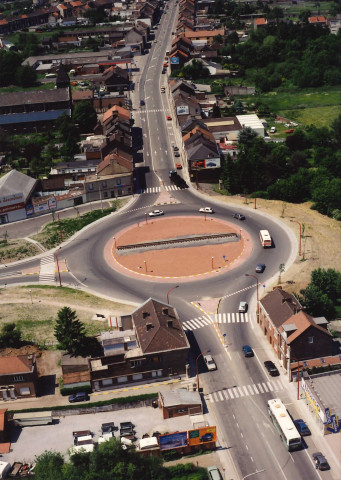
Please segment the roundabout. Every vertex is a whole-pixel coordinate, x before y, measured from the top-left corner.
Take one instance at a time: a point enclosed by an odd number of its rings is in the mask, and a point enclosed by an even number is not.
[[[122,230],[116,233],[107,243],[105,247],[105,258],[109,266],[121,273],[148,280],[168,281],[172,279],[183,282],[196,280],[225,273],[242,264],[252,251],[253,245],[251,237],[247,231],[239,228],[234,224],[217,218],[192,216],[180,216],[168,218],[147,219]],[[217,240],[217,236],[223,237]]]

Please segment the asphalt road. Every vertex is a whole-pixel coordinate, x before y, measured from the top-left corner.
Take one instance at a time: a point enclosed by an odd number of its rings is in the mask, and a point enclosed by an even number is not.
[[[183,283],[177,282],[162,283],[132,278],[117,272],[107,265],[104,259],[103,250],[107,241],[123,228],[145,219],[145,213],[152,209],[157,195],[148,193],[137,196],[128,208],[90,226],[63,247],[59,255],[66,259],[71,273],[62,274],[63,283],[76,284],[84,288],[124,301],[141,302],[150,296],[165,302],[167,293],[172,286],[179,285],[171,294],[171,302],[177,308],[179,315],[185,322],[198,316],[198,311],[191,305],[191,301],[212,297],[223,297],[219,307],[219,313],[232,315],[238,311],[238,304],[242,299],[250,304],[250,321],[246,323],[239,322],[220,324],[221,334],[226,334],[227,347],[223,346],[212,326],[202,327],[189,332],[192,349],[192,372],[195,367],[194,360],[199,353],[209,350],[214,357],[218,367],[218,371],[207,373],[201,359],[198,364],[208,409],[214,413],[232,459],[241,478],[258,471],[256,478],[263,480],[281,479],[286,480],[332,478],[328,472],[320,473],[315,470],[311,458],[313,440],[309,439],[307,443],[311,448],[290,454],[285,449],[278,434],[267,415],[267,399],[279,397],[286,404],[291,402],[286,390],[286,378],[276,384],[263,369],[263,361],[268,359],[268,348],[255,322],[256,294],[255,279],[244,274],[254,274],[256,263],[263,262],[267,266],[265,272],[259,275],[260,289],[277,276],[280,263],[290,266],[296,255],[296,243],[292,236],[280,222],[264,214],[248,211],[245,223],[233,219],[234,208],[207,199],[203,201],[194,189],[172,191],[172,195],[181,203],[162,207],[166,215],[176,216],[197,213],[200,206],[213,206],[217,218],[228,219],[250,234],[254,245],[250,257],[241,265],[232,271],[203,280]],[[148,188],[170,185],[168,173],[175,163],[171,145],[176,143],[179,134],[175,129],[175,121],[166,120],[167,115],[173,116],[168,100],[168,95],[160,93],[160,84],[165,83],[165,75],[161,74],[162,66],[174,27],[177,5],[171,0],[169,11],[163,16],[149,55],[136,59],[140,70],[135,79],[135,88],[132,97],[136,127],[141,127],[143,132],[143,160],[138,167],[146,172],[143,180]],[[18,273],[22,266],[10,266],[0,269],[0,282],[9,284],[28,281]],[[271,232],[275,248],[263,250],[258,237],[259,230],[265,228]],[[254,358],[245,358],[240,351],[243,344],[250,344],[256,353]],[[25,268],[39,268],[39,259],[32,259],[24,262]],[[295,417],[295,406],[290,404],[290,412]],[[140,99],[145,100],[145,106],[140,107]],[[136,179],[138,189],[142,177]]]

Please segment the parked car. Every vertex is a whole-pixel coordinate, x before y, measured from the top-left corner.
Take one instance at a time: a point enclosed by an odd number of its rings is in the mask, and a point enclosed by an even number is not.
[[[222,477],[218,468],[219,467],[214,466],[210,466],[206,468],[208,469],[207,470],[208,474],[210,480],[221,480],[222,478]]]
[[[255,268],[256,273],[263,273],[266,267],[267,266],[263,263],[259,263],[258,265],[257,263],[256,270]]]
[[[180,153],[177,151],[175,151],[174,154],[175,157],[180,157]]]
[[[173,119],[172,118],[169,114],[167,117],[168,122],[169,121]]]
[[[176,163],[176,169],[182,169],[182,165],[180,163]]]
[[[234,213],[233,216],[233,218],[235,218],[242,221],[245,220],[245,216],[242,214],[238,213]]]
[[[277,368],[273,362],[271,361],[265,361],[264,364],[265,367],[271,376],[278,376],[279,374],[279,372]]]
[[[169,177],[171,178],[177,174],[176,170],[170,170],[169,173]]]
[[[289,134],[295,132],[293,131],[295,130],[291,128],[291,129],[286,130],[286,132],[284,133]]]
[[[141,99],[140,102],[140,106],[144,106],[145,105],[145,101]]]
[[[206,167],[217,167],[217,164],[214,162],[208,162],[207,164],[206,162]]]
[[[164,215],[164,212],[162,210],[158,210],[159,209],[155,210],[151,211],[153,212],[149,212],[149,216],[151,217]]]
[[[297,429],[301,436],[307,436],[311,435],[311,431],[310,430],[306,424],[302,419],[297,419],[299,420],[295,420],[294,423]]]
[[[322,453],[320,452],[315,452],[317,453],[313,453],[312,456],[316,465],[319,470],[326,470],[330,469],[330,467],[326,459]]]
[[[199,212],[204,213],[210,213],[210,214],[214,213],[214,210],[210,207],[202,207],[204,208],[200,208],[199,211]]]
[[[247,302],[243,301],[242,300],[239,304],[238,311],[239,313],[243,313],[247,312],[248,308],[248,306]]]
[[[276,126],[275,128],[274,126],[270,128],[270,133],[276,133]]]
[[[209,371],[212,371],[217,369],[217,368],[216,364],[211,355],[204,355],[203,357],[207,367]]]
[[[78,392],[74,394],[73,394],[68,397],[69,402],[72,403],[78,402],[89,401],[90,399],[89,395],[87,393],[83,392]]]
[[[285,123],[284,125],[287,129],[288,127],[289,129],[290,125],[289,123]]]
[[[175,145],[173,145],[173,150],[175,151],[179,151],[179,148]]]
[[[252,349],[249,345],[245,345],[241,347],[243,348],[242,349],[245,357],[253,357],[254,355],[254,353]]]

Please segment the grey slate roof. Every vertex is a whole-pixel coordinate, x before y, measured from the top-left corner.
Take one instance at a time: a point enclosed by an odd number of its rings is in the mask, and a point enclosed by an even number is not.
[[[59,89],[44,90],[28,91],[17,92],[1,93],[0,96],[0,106],[9,106],[31,104],[36,104],[62,102],[69,100],[69,88],[61,88]]]
[[[0,178],[0,196],[5,196],[18,193],[23,193],[24,197],[24,201],[26,201],[30,195],[34,187],[37,182],[37,180],[15,170],[12,170]]]
[[[187,389],[177,389],[166,391],[160,392],[160,394],[162,401],[164,407],[169,407],[181,405],[201,405],[201,400],[200,393],[196,391],[191,392],[186,390]]]

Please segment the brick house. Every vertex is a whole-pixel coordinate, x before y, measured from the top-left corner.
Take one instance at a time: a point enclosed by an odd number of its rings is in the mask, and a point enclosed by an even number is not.
[[[12,356],[0,357],[0,399],[4,400],[11,399],[11,400],[19,398],[35,397],[36,393],[37,371],[35,355],[22,355],[18,356]]]
[[[258,323],[265,337],[272,347],[277,357],[284,368],[289,371],[289,365],[295,361],[302,361],[332,355],[334,346],[331,334],[327,330],[327,321],[324,317],[314,318],[304,312],[301,305],[295,296],[279,288],[276,288],[259,301],[259,316]]]
[[[164,419],[187,415],[202,414],[202,405],[200,393],[196,391],[190,391],[183,389],[177,389],[159,392],[158,397],[158,402],[159,406],[162,410],[163,416]]]
[[[92,389],[96,391],[107,388],[134,383],[142,381],[146,382],[181,374],[185,374],[189,348],[189,343],[175,309],[169,305],[150,298],[129,315],[121,318],[119,329],[101,333],[101,339],[104,355],[100,357],[91,359],[89,363]]]

